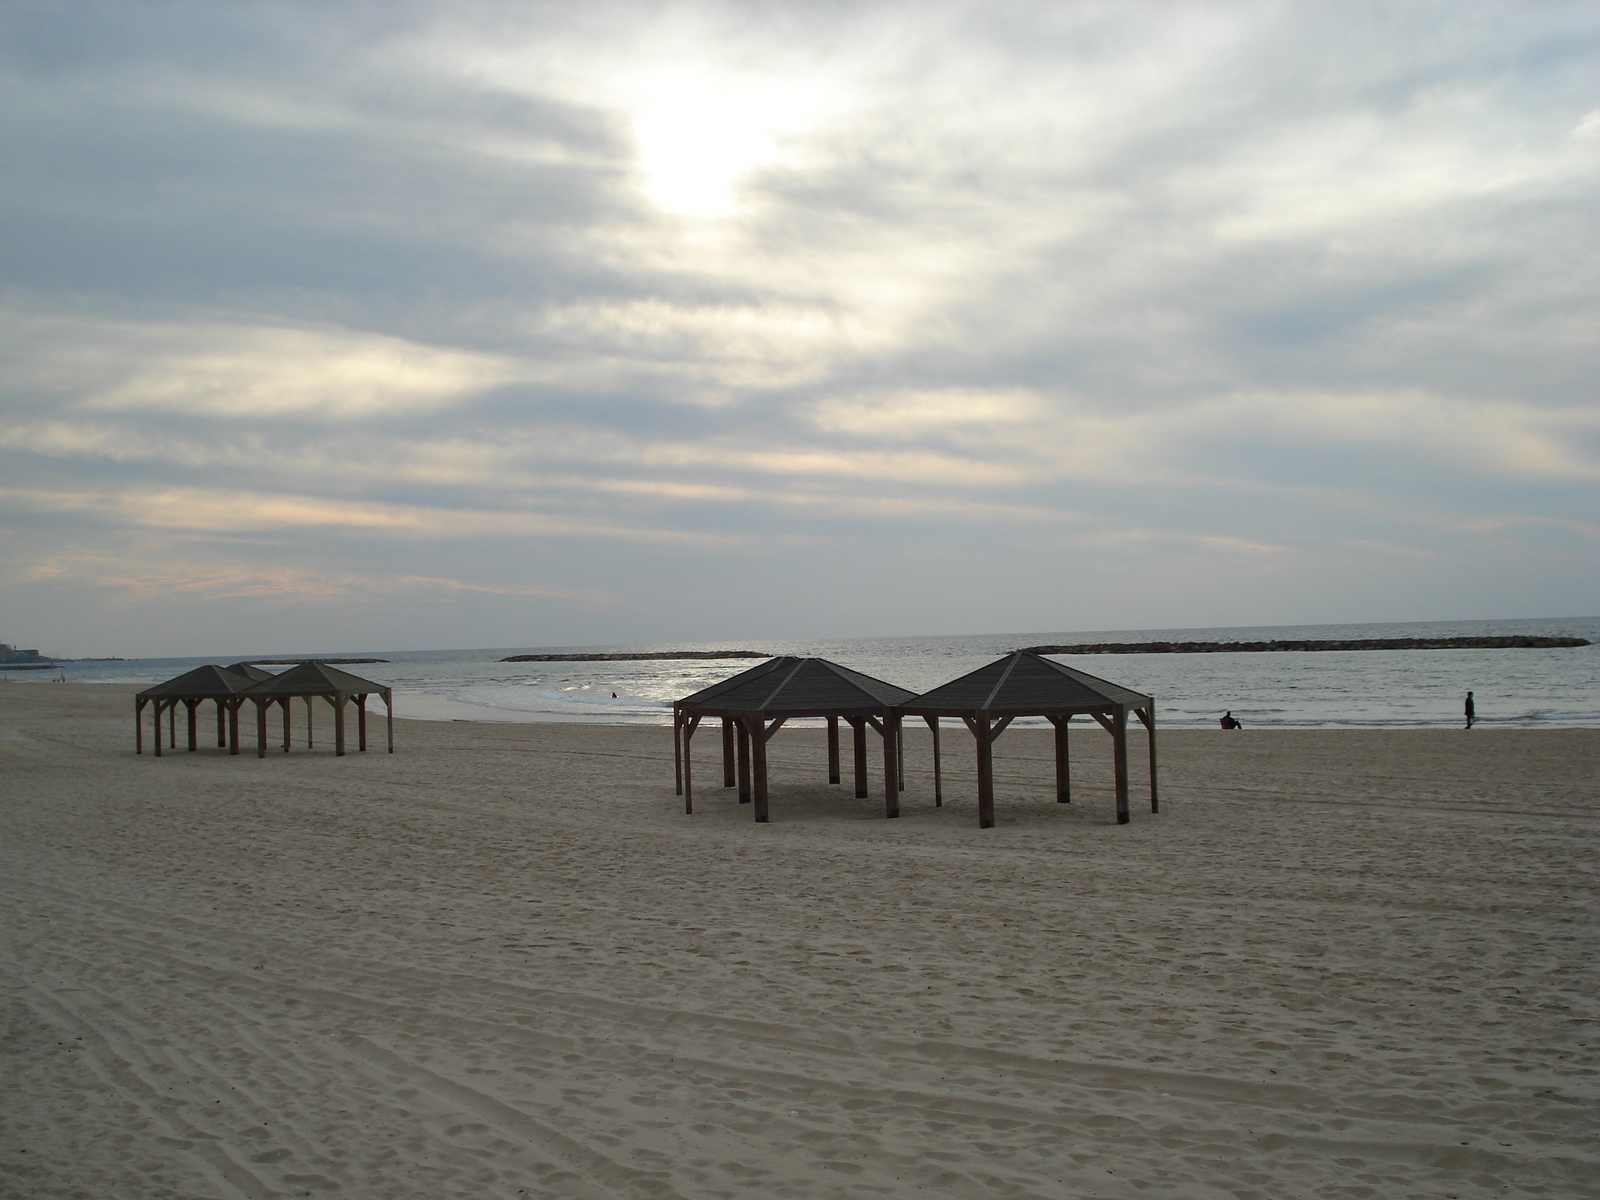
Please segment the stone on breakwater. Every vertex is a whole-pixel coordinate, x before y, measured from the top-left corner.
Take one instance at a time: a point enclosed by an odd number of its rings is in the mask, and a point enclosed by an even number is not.
[[[1503,636],[1477,637],[1365,639],[1347,640],[1288,640],[1264,642],[1166,642],[1090,644],[1028,647],[1026,651],[1047,655],[1080,654],[1191,653],[1312,651],[1534,648],[1565,648],[1591,645],[1587,639],[1572,637]]]

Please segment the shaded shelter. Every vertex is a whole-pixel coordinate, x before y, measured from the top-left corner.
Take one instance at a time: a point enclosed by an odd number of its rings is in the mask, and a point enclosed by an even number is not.
[[[674,742],[677,792],[685,797],[685,813],[693,813],[691,744],[694,734],[705,717],[722,719],[723,787],[738,786],[740,803],[753,802],[756,822],[769,820],[766,741],[791,718],[823,718],[827,721],[829,783],[840,782],[839,721],[852,726],[856,798],[867,797],[867,728],[883,737],[886,816],[899,816],[898,796],[903,787],[902,749],[890,716],[894,705],[914,697],[912,692],[820,658],[784,656],[769,660],[674,703]]]
[[[1156,771],[1155,711],[1153,698],[1026,651],[1018,651],[897,706],[897,716],[923,716],[933,728],[940,717],[960,717],[976,740],[980,828],[994,825],[993,742],[1017,717],[1043,716],[1055,727],[1057,802],[1070,803],[1069,721],[1073,715],[1089,715],[1113,737],[1117,823],[1128,824],[1127,718],[1133,712],[1148,731],[1151,812],[1159,812]],[[934,742],[937,772],[938,742]]]
[[[212,664],[207,664],[175,678],[142,691],[135,696],[136,738],[136,753],[143,753],[142,715],[147,705],[153,705],[154,755],[162,755],[161,718],[164,711],[168,716],[168,741],[173,749],[176,745],[176,710],[181,703],[187,710],[188,750],[198,750],[197,709],[208,700],[216,704],[218,747],[228,746],[233,754],[238,754],[238,712],[244,701],[243,694],[254,682],[246,675]]]
[[[353,701],[357,710],[358,746],[361,751],[367,750],[367,698],[372,695],[379,695],[386,704],[388,753],[394,751],[392,695],[391,688],[320,663],[308,662],[251,685],[243,694],[256,705],[258,758],[266,754],[268,710],[277,703],[283,707],[283,750],[289,751],[291,744],[290,708],[293,698],[323,698],[333,707],[336,757],[344,755],[346,748],[346,708]]]

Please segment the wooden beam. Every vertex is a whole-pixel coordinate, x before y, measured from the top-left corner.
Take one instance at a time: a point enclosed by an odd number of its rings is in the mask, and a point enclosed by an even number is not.
[[[136,754],[143,754],[143,733],[142,724],[143,710],[148,702],[145,698],[135,696]]]
[[[675,704],[673,710],[673,740],[675,779],[675,795],[684,795],[683,764],[681,738],[683,723],[683,712],[680,706]]]
[[[303,701],[306,712],[306,742],[308,750],[314,748],[314,722],[313,718],[314,708],[312,697],[306,696]]]
[[[382,693],[386,707],[387,753],[394,753],[392,693],[392,689],[386,687]]]
[[[855,798],[864,798],[868,797],[866,723],[864,719],[857,717],[847,718],[852,726],[855,779]]]
[[[345,711],[346,697],[344,693],[337,693],[334,698],[335,722],[335,750],[336,756],[344,756],[346,752],[346,728]]]
[[[1113,736],[1114,740],[1114,766],[1117,820],[1118,825],[1129,823],[1127,744],[1127,708],[1119,704],[1115,710]]]
[[[217,747],[222,748],[227,746],[226,723],[225,710],[226,706],[223,698],[219,697],[215,699],[217,720]]]
[[[880,726],[882,732],[885,780],[885,818],[899,818],[900,768],[895,721],[892,715],[886,714]]]
[[[358,733],[358,749],[363,752],[367,750],[367,715],[366,708],[367,694],[358,694],[356,698]]]
[[[768,769],[766,749],[767,733],[764,727],[764,719],[758,715],[751,719],[750,738],[752,757],[752,769],[754,777],[754,818],[757,823],[769,822],[768,803]]]
[[[254,700],[257,711],[257,742],[258,758],[265,758],[266,754],[267,732],[267,703],[260,700]]]
[[[197,713],[198,706],[202,702],[198,699],[185,699],[184,703],[187,710],[187,728],[188,748],[189,752],[196,752],[198,748]]]
[[[292,710],[292,697],[283,697],[281,701],[283,732],[283,749],[286,754],[291,748]]]
[[[934,776],[935,806],[942,807],[942,775],[939,719],[935,716],[925,716],[924,719],[930,729],[932,738]]]
[[[975,726],[978,782],[978,821],[980,828],[992,828],[994,824],[994,794],[991,726],[989,718],[985,715],[978,718]]]
[[[228,704],[229,748],[230,755],[238,755],[240,751],[239,712],[246,701],[242,698],[236,698]]]
[[[732,788],[736,786],[735,743],[736,739],[733,720],[725,715],[721,720],[723,760],[723,788]]]
[[[1159,805],[1157,781],[1157,760],[1155,714],[1154,704],[1153,700],[1145,709],[1136,710],[1138,717],[1147,729],[1148,743],[1150,790],[1150,809],[1152,813],[1159,813]]]
[[[736,725],[738,801],[742,804],[752,802],[753,797],[750,754],[751,744],[750,732],[740,720]]]
[[[699,715],[690,716],[686,713],[687,720],[683,728],[682,742],[683,792],[685,799],[685,814],[692,814],[692,737],[700,722]]]
[[[767,741],[784,725],[788,718],[780,716],[773,720],[770,725],[766,727],[763,737]]]
[[[1071,803],[1069,728],[1071,715],[1062,715],[1049,717],[1054,727],[1056,786],[1058,803]]]
[[[176,749],[176,714],[177,700],[171,700],[168,705],[169,748]]]
[[[840,781],[840,763],[839,718],[835,716],[828,716],[827,722],[828,780],[829,784],[837,785]]]

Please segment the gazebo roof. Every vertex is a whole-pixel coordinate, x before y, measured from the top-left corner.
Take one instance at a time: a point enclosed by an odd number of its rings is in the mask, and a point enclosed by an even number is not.
[[[1151,704],[1153,698],[1026,651],[1018,651],[897,705],[902,712],[918,714],[953,714],[959,712],[1029,715],[1050,713],[1104,711],[1119,705],[1137,709]]]
[[[252,682],[249,678],[214,664],[206,664],[171,680],[153,686],[137,694],[140,699],[187,699],[235,696],[250,687]]]
[[[676,702],[680,707],[708,712],[757,713],[769,716],[842,714],[853,712],[876,712],[912,699],[912,692],[821,658],[785,656],[769,660]]]
[[[250,662],[238,662],[228,665],[225,669],[245,677],[253,682],[262,682],[276,677],[273,672],[268,671]]]
[[[254,696],[353,695],[388,693],[390,687],[348,673],[322,663],[308,662],[249,686],[247,695]]]

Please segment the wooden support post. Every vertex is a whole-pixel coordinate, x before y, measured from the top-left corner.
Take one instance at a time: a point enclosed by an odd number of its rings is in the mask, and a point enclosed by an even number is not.
[[[306,740],[308,749],[314,749],[314,705],[312,697],[308,696],[303,699],[306,708],[307,728]]]
[[[700,722],[700,717],[685,715],[682,737],[683,792],[685,799],[685,813],[692,815],[692,736]]]
[[[757,823],[769,822],[766,741],[766,728],[764,718],[758,716],[750,719],[749,731],[754,789],[754,818]]]
[[[226,702],[220,697],[215,700],[217,721],[217,747],[222,748],[227,747],[226,724]]]
[[[335,748],[336,756],[344,756],[346,752],[346,729],[345,710],[346,698],[343,693],[336,693],[333,700],[335,723]]]
[[[743,721],[735,721],[735,730],[737,753],[737,769],[738,803],[743,804],[752,802],[753,797],[751,771],[751,740],[749,731]]]
[[[154,753],[157,758],[163,756],[163,739],[161,723],[163,708],[162,701],[158,699],[153,704],[153,729]]]
[[[228,703],[229,751],[230,755],[238,755],[240,751],[239,720],[239,713],[245,700],[236,698]]]
[[[840,763],[839,718],[835,716],[828,716],[827,723],[828,782],[835,785],[840,782]]]
[[[675,781],[675,795],[684,795],[683,761],[682,752],[682,733],[684,721],[683,710],[674,704],[673,717],[673,738]]]
[[[932,739],[934,775],[935,807],[942,807],[942,771],[939,718],[935,716],[928,716],[924,718],[929,727]]]
[[[356,698],[358,734],[358,749],[362,752],[367,751],[367,713],[366,708],[367,694],[358,694]]]
[[[855,798],[864,798],[868,797],[866,722],[862,717],[847,718],[852,726],[855,779]]]
[[[197,713],[198,705],[202,702],[197,699],[185,699],[184,703],[186,707],[188,747],[189,752],[196,752],[198,748]]]
[[[733,719],[725,716],[721,718],[722,732],[723,774],[723,788],[733,788],[737,785],[735,754],[735,745],[736,737]]]
[[[1127,706],[1117,705],[1113,719],[1114,763],[1117,821],[1118,825],[1130,823],[1127,752]]]
[[[1054,727],[1056,786],[1058,803],[1071,803],[1069,727],[1070,715],[1050,716]]]
[[[994,794],[992,748],[992,725],[989,716],[985,713],[978,716],[973,726],[973,731],[976,739],[978,786],[978,821],[980,828],[992,828],[994,824]]]
[[[257,736],[258,758],[265,758],[266,754],[267,734],[267,708],[269,703],[256,699],[255,704],[257,711]]]
[[[290,753],[292,738],[292,697],[285,697],[281,699],[283,734],[283,752]]]
[[[1145,709],[1139,711],[1138,716],[1147,728],[1149,760],[1150,794],[1151,813],[1159,813],[1159,806],[1157,780],[1157,753],[1154,702]]]
[[[886,713],[882,722],[882,731],[885,778],[885,818],[899,818],[900,769],[896,723],[893,713]]]
[[[168,703],[168,718],[169,748],[176,749],[176,709],[178,701],[174,700]]]
[[[143,751],[143,735],[142,722],[143,710],[147,703],[146,699],[135,697],[136,753],[142,755]]]
[[[382,693],[386,707],[387,753],[394,753],[392,689],[385,689]]]

